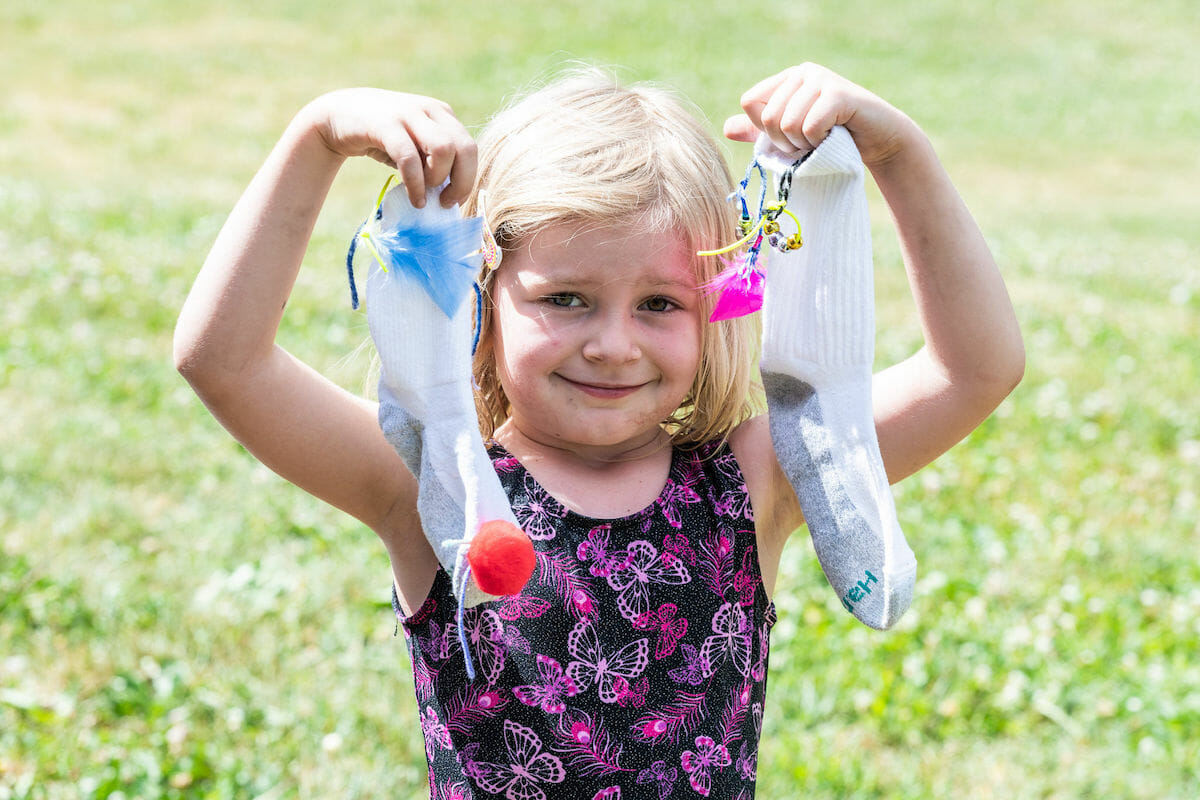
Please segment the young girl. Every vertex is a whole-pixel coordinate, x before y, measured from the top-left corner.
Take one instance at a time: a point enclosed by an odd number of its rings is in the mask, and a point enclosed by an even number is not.
[[[433,798],[753,797],[776,576],[784,543],[804,521],[795,490],[777,458],[768,415],[754,415],[750,394],[758,335],[753,316],[709,323],[715,298],[702,287],[723,267],[718,257],[696,255],[740,238],[727,197],[733,185],[717,146],[677,100],[657,89],[621,87],[593,74],[554,83],[498,115],[476,143],[444,102],[374,89],[343,90],[316,99],[297,115],[229,217],[182,311],[176,335],[176,364],[220,422],[268,467],[376,530],[390,553],[398,614],[410,645]],[[461,609],[450,579],[422,532],[417,481],[380,431],[376,404],[344,392],[274,344],[276,330],[322,202],[343,161],[366,155],[397,169],[414,208],[431,201],[480,215],[503,254],[499,266],[481,276],[484,306],[474,367],[481,428],[514,515],[535,542],[536,570],[522,593]],[[920,352],[874,377],[872,414],[887,478],[895,483],[933,460],[977,426],[1020,380],[1024,351],[1006,289],[982,237],[921,130],[894,106],[824,68],[806,63],[767,78],[747,91],[724,133],[736,141],[761,140],[788,154],[813,151],[836,129],[847,131],[893,214],[925,341]],[[464,644],[476,668],[468,678]]]

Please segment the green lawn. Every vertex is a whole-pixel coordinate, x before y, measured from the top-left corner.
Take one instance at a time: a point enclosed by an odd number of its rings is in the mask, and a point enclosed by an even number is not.
[[[386,554],[367,529],[315,502],[259,466],[215,424],[170,365],[174,317],[225,215],[292,113],[318,92],[345,85],[379,85],[439,96],[475,127],[514,89],[570,59],[596,60],[681,89],[719,125],[748,85],[790,63],[814,59],[870,87],[911,113],[930,133],[1001,260],[1025,333],[1029,364],[1024,384],[968,441],[895,490],[902,520],[922,566],[916,600],[896,632],[872,633],[842,611],[803,538],[792,545],[781,577],[760,772],[762,798],[1194,798],[1200,795],[1200,221],[1200,21],[1191,1],[793,3],[770,15],[766,4],[606,2],[318,2],[202,3],[7,0],[0,14],[0,675],[0,798],[427,797],[407,655],[391,621]],[[346,243],[383,177],[378,166],[356,163],[336,183],[284,323],[283,344],[345,385],[360,388],[367,368],[365,316],[350,310],[342,263]],[[919,337],[886,214],[875,204],[881,365],[909,355]],[[749,151],[730,146],[735,172]]]

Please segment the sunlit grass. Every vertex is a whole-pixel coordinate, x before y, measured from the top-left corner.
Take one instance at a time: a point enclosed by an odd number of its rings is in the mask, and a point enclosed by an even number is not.
[[[0,797],[417,797],[428,795],[407,659],[389,613],[386,555],[367,530],[269,474],[221,431],[169,365],[175,314],[223,218],[291,114],[316,93],[342,85],[373,84],[439,95],[474,127],[514,89],[570,58],[625,65],[628,77],[661,80],[690,95],[718,127],[749,83],[797,60],[822,61],[884,94],[926,126],[990,240],[1018,307],[1030,358],[1024,384],[967,442],[895,490],[903,522],[922,565],[917,599],[895,633],[871,633],[841,612],[803,539],[790,545],[781,578],[760,773],[760,797],[1190,798],[1200,794],[1200,528],[1200,413],[1200,251],[1196,24],[1189,3],[1011,3],[981,8],[954,3],[669,7],[646,3],[258,3],[14,3],[2,12],[0,139]],[[284,345],[352,389],[362,386],[364,318],[350,311],[342,263],[348,238],[379,182],[377,167],[356,163],[336,183],[280,334]],[[880,364],[908,355],[920,341],[894,241],[876,203]],[[747,150],[729,147],[736,171]]]

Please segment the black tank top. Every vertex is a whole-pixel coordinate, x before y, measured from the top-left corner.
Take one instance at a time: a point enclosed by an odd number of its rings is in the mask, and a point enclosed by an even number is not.
[[[408,619],[397,610],[411,656],[433,800],[457,798],[659,800],[669,797],[708,796],[726,799],[753,797],[766,683],[769,633],[775,617],[760,576],[752,510],[741,471],[727,445],[715,443],[692,450],[674,449],[669,477],[660,496],[646,509],[621,519],[587,519],[561,505],[500,445],[491,441],[489,451],[518,521],[533,540],[538,566],[523,593],[465,610],[461,634],[449,575],[439,570],[426,603]],[[465,638],[476,670],[476,680],[468,681],[461,644]]]

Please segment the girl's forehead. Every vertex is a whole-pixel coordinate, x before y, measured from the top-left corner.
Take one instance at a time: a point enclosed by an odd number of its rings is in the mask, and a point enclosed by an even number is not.
[[[636,276],[642,282],[667,285],[694,284],[693,261],[682,234],[673,230],[655,231],[639,230],[628,225],[573,225],[564,223],[549,226],[533,236],[522,246],[505,258],[505,265],[515,262],[514,267],[548,279],[606,283],[617,277],[628,278]]]

